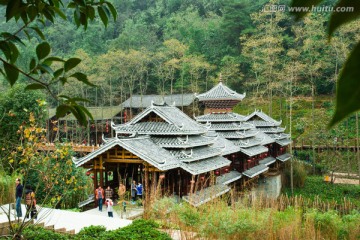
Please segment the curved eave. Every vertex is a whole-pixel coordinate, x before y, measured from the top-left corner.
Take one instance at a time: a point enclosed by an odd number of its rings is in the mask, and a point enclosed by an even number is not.
[[[73,161],[76,167],[79,167],[83,165],[107,151],[115,146],[119,146],[123,148],[137,156],[148,163],[154,166],[160,170],[166,170],[178,167],[179,165],[178,161],[165,150],[156,145],[151,141],[149,137],[140,137],[136,138],[127,138],[121,139],[115,138],[91,153],[84,157],[79,159],[73,158]],[[164,159],[161,162],[160,159]]]
[[[227,159],[223,157],[219,156],[215,157],[214,157],[190,163],[181,163],[180,166],[183,169],[193,175],[196,175],[212,171],[223,167],[230,166],[231,162]]]
[[[243,176],[244,175],[250,178],[254,178],[256,176],[260,175],[260,174],[265,172],[268,171],[269,167],[265,166],[267,165],[259,164],[261,165],[258,165],[254,167],[243,172]]]

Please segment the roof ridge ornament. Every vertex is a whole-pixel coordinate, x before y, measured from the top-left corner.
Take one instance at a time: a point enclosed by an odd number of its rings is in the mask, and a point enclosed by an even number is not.
[[[134,138],[137,137],[138,134],[139,133],[135,132],[130,135],[129,136],[130,138]]]
[[[219,82],[221,85],[223,81],[222,78],[222,73],[220,73],[219,76]]]
[[[115,130],[116,126],[114,122],[111,120],[111,124],[110,124],[112,129]]]
[[[151,100],[150,108],[154,108],[154,100]]]
[[[184,123],[181,123],[181,126],[175,125],[179,130],[183,130],[184,126]]]
[[[205,125],[206,128],[209,129],[211,128],[211,122],[207,121]]]
[[[186,137],[186,138],[184,141],[181,137],[177,137],[177,138],[180,142],[185,144],[188,143],[189,138],[187,134]]]
[[[102,134],[102,141],[105,143],[109,142],[107,141],[109,140],[105,139],[104,134]],[[117,139],[117,136],[116,137]]]
[[[190,154],[186,153],[185,150],[182,150],[181,153],[187,158],[191,158],[193,155],[193,149],[191,149],[190,152]]]

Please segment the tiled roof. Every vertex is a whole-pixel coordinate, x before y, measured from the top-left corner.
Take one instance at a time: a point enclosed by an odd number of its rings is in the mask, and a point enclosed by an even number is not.
[[[100,155],[115,146],[120,146],[152,165],[161,170],[167,170],[179,167],[179,161],[167,151],[158,146],[148,137],[142,136],[143,137],[129,138],[114,138],[110,140],[99,148],[82,158],[76,159],[74,157],[73,161],[77,167],[81,166],[89,161],[94,158]]]
[[[242,174],[237,171],[231,171],[229,172],[224,174],[220,176],[216,177],[216,183],[218,184],[222,184],[226,185],[231,183],[241,178],[242,176]]]
[[[207,145],[214,143],[216,140],[216,136],[212,137],[204,136],[206,135],[196,136],[190,136],[186,135],[188,136],[178,137],[152,137],[152,140],[158,145],[165,148],[188,148]]]
[[[265,133],[273,134],[277,134],[282,133],[285,131],[285,128],[279,127],[258,127],[258,129]]]
[[[273,163],[276,162],[276,159],[270,156],[265,158],[264,159],[259,161],[259,163],[264,165],[268,166]]]
[[[279,139],[281,140],[276,140],[276,143],[280,145],[282,147],[287,146],[292,142],[291,139]]]
[[[141,122],[134,124],[130,124],[128,123],[115,126],[114,129],[118,134],[131,134],[136,133],[146,135],[146,134],[151,135],[196,135],[204,133],[206,131],[205,128],[199,127],[198,129],[194,130],[184,125],[184,127],[181,126],[181,127],[164,122]]]
[[[192,162],[190,163],[181,163],[180,167],[184,169],[186,171],[194,175],[196,175],[204,173],[221,168],[230,165],[231,161],[221,156],[218,156],[210,158],[204,160]]]
[[[128,123],[114,126],[112,126],[115,131],[120,134],[127,133],[149,134],[154,135],[195,135],[204,133],[207,131],[206,127],[198,123],[189,117],[187,115],[177,108],[172,106],[158,106],[152,105],[139,114],[130,121]],[[144,118],[152,112],[162,118],[166,122],[139,122]]]
[[[193,162],[199,160],[208,158],[220,155],[221,152],[217,149],[212,147],[207,146],[205,147],[198,147],[185,150],[170,150],[169,152],[180,161],[185,162]]]
[[[266,135],[268,135],[274,139],[277,140],[283,139],[287,139],[290,138],[290,134],[282,133],[269,133]]]
[[[232,140],[233,143],[237,146],[246,148],[255,146],[259,145],[263,142],[263,138],[255,137],[250,138],[237,140]]]
[[[131,133],[137,132],[140,134],[179,135],[187,135],[185,134],[193,135],[205,133],[207,131],[206,127],[197,122],[192,119],[179,109],[173,106],[165,106],[167,105],[160,106],[152,105],[140,113],[127,123],[115,126],[112,125],[113,129],[118,133]],[[139,122],[151,113],[154,113],[166,122]]]
[[[257,137],[262,138],[262,143],[260,144],[265,145],[270,144],[275,142],[275,140],[267,134],[263,132],[260,131],[258,135],[257,136]]]
[[[246,148],[239,148],[241,149],[240,151],[247,155],[251,157],[254,156],[258,155],[259,154],[268,152],[268,148],[259,145],[257,146]]]
[[[113,118],[122,111],[122,107],[118,106],[114,106],[112,107],[87,107],[87,109],[92,115],[94,120],[102,120],[111,119]],[[60,118],[60,120],[74,121],[78,121],[77,120],[73,114],[69,114],[64,117]],[[54,108],[51,109],[48,109],[47,114],[48,112],[48,117],[49,119],[56,116],[56,109]]]
[[[267,171],[270,168],[265,165],[261,164],[260,164],[256,166],[243,172],[243,175],[248,176],[246,177],[252,178],[262,173]]]
[[[230,112],[227,112],[223,113],[211,113],[195,117],[196,121],[201,122],[236,122],[243,121],[244,118],[246,118],[242,115],[236,113]]]
[[[210,130],[217,131],[221,131],[238,130],[238,131],[251,129],[254,128],[253,125],[246,123],[240,123],[231,122],[227,123],[210,123]]]
[[[230,187],[227,186],[222,184],[217,184],[206,188],[204,188],[194,193],[187,196],[182,196],[183,200],[196,207],[197,207],[219,196],[224,194],[230,190]]]
[[[287,153],[284,154],[276,157],[276,159],[282,162],[284,162],[290,159],[291,159],[291,154]]]
[[[278,134],[268,134],[271,138],[275,140],[275,142],[281,146],[285,146],[289,145],[292,141],[290,138],[290,134],[280,133],[276,133]]]
[[[200,94],[196,96],[199,100],[199,101],[216,100],[236,100],[240,101],[246,96],[245,92],[244,94],[240,94],[232,90],[226,86],[221,82],[208,91],[204,93]]]
[[[251,120],[249,121],[245,121],[251,124],[255,125],[255,126],[260,128],[261,127],[273,127],[281,125],[279,124],[281,123],[266,122],[268,121],[258,120]]]
[[[264,121],[265,122],[270,123],[274,124],[270,126],[279,126],[281,123],[281,121],[277,121],[272,118],[266,114],[261,111],[254,111],[253,113],[245,117],[244,121],[252,121],[257,122],[256,120],[263,120],[258,122],[260,122],[260,123]],[[257,126],[256,123],[255,125]]]
[[[217,132],[219,136],[221,136],[227,139],[245,139],[247,138],[256,136],[259,132],[259,130],[253,129],[249,130],[243,131],[219,131]]]
[[[173,95],[168,95],[164,96],[160,95],[134,95],[121,104],[124,108],[145,108],[151,106],[151,104],[152,100],[155,104],[161,104],[165,102],[165,103],[169,105],[173,105],[175,102],[175,106],[179,107],[180,106],[189,106],[193,102],[195,98],[195,94],[171,94]]]
[[[237,146],[231,141],[219,136],[219,137],[216,138],[216,140],[212,146],[212,147],[217,148],[221,150],[221,155],[223,155],[223,156],[238,152],[240,151],[240,148]]]

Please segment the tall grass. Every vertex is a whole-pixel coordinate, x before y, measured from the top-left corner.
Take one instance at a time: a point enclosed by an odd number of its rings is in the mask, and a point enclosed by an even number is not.
[[[15,202],[15,180],[17,176],[14,175],[10,176],[4,173],[5,172],[0,172],[0,205],[6,204],[7,203],[11,203]]]
[[[229,196],[214,200],[197,208],[195,208],[185,203],[178,204],[170,198],[163,198],[153,203],[151,210],[150,217],[158,221],[162,227],[171,231],[180,230],[183,239],[358,239],[360,236],[360,214],[358,210],[353,210],[345,214],[335,210],[323,208],[320,200],[316,201],[307,200],[301,197],[291,197],[283,196],[276,200],[272,200],[260,198],[238,198],[236,202],[229,204]]]

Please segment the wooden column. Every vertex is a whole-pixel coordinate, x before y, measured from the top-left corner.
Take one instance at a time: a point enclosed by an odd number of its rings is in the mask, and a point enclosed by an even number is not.
[[[146,220],[147,214],[147,210],[149,207],[150,194],[149,183],[149,166],[146,162],[144,167],[145,171],[144,181],[145,179],[145,188],[143,190],[143,195],[145,192],[144,212],[144,217]]]
[[[192,175],[191,181],[190,194],[191,195],[193,193],[194,189],[195,179],[195,175]]]
[[[99,171],[100,177],[100,181],[99,185],[103,187],[104,187],[103,174],[103,160],[102,156],[100,156],[99,167],[100,168]]]
[[[97,187],[97,181],[98,183],[97,178],[97,170],[96,166],[97,160],[94,160],[94,170],[93,168],[94,177],[93,182],[94,180],[93,185],[94,183],[94,189],[93,194],[94,192],[94,198],[95,206],[97,206],[97,204],[98,204],[96,200],[95,191]]]

